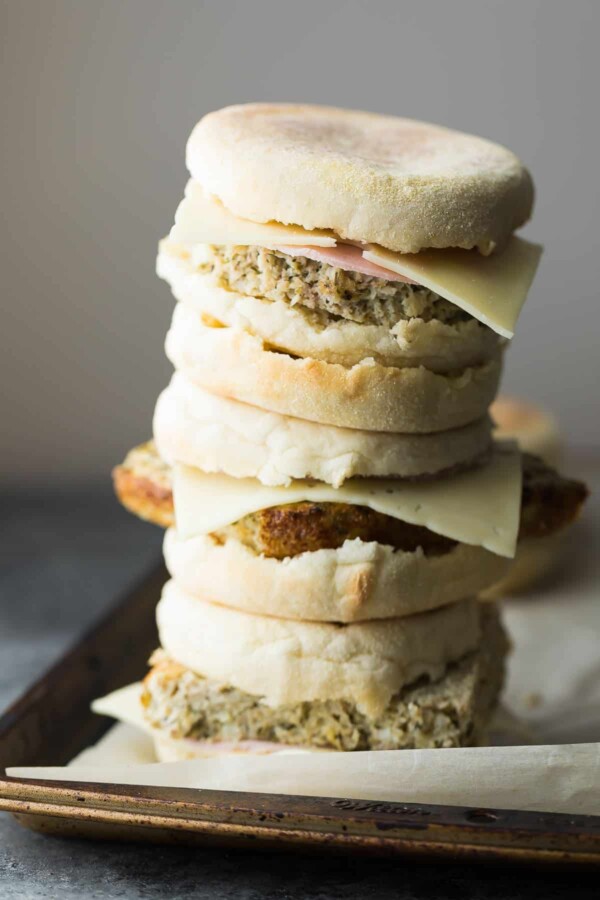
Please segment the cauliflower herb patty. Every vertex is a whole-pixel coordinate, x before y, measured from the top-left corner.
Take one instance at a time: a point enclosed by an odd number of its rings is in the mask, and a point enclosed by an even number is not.
[[[204,245],[201,259],[197,261],[198,271],[213,275],[221,288],[249,296],[284,302],[323,314],[328,319],[345,319],[359,324],[382,325],[391,328],[399,321],[418,319],[428,322],[434,319],[450,325],[473,320],[471,316],[452,303],[423,286],[381,279],[342,269],[317,261],[255,246]],[[482,329],[487,327],[479,322]]]

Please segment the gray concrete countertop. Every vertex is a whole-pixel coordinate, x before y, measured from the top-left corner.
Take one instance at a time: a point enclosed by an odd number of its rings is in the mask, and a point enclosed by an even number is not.
[[[44,837],[26,831],[9,816],[0,814],[0,899],[31,898],[107,898],[229,898],[286,900],[290,898],[383,898],[447,900],[506,900],[598,897],[597,881],[583,874],[426,863],[414,864],[404,860],[367,860],[363,858],[316,856],[93,843]],[[100,493],[27,493],[4,496],[0,505],[3,540],[0,546],[0,710],[10,703],[70,645],[160,553],[161,532],[124,514],[107,491]]]

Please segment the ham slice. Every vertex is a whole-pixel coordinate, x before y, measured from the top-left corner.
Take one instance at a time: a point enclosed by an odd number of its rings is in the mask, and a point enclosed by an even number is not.
[[[364,258],[360,247],[349,244],[338,244],[334,247],[328,248],[309,246],[276,245],[272,248],[290,256],[301,256],[345,270],[357,272],[365,275],[390,281],[396,281],[411,284],[417,283],[406,277],[369,261]]]

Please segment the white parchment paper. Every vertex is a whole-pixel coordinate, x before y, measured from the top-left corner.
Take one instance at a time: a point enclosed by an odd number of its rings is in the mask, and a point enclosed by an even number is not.
[[[85,756],[70,768],[11,770],[8,774],[53,779],[274,793],[386,801],[459,805],[577,813],[600,814],[600,744],[588,744],[499,748],[495,747],[445,750],[283,754],[256,756],[229,755],[185,762],[145,764],[107,764],[113,750],[120,750],[114,742],[125,742],[127,754],[131,726],[122,725],[110,732],[110,739],[103,747],[109,752],[102,765],[86,762]]]

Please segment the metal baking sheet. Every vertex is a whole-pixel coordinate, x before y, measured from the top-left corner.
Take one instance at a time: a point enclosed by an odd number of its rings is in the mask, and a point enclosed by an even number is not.
[[[5,777],[0,783],[0,809],[12,812],[23,825],[45,833],[98,839],[262,847],[266,849],[291,848],[372,854],[535,863],[599,864],[600,860],[600,816],[578,816],[532,812],[281,795],[64,782],[46,782]],[[0,719],[0,772],[7,766],[62,765],[102,736],[112,723],[89,712],[91,700],[143,675],[147,658],[157,641],[153,614],[166,573],[161,565],[155,570],[18,701]]]

